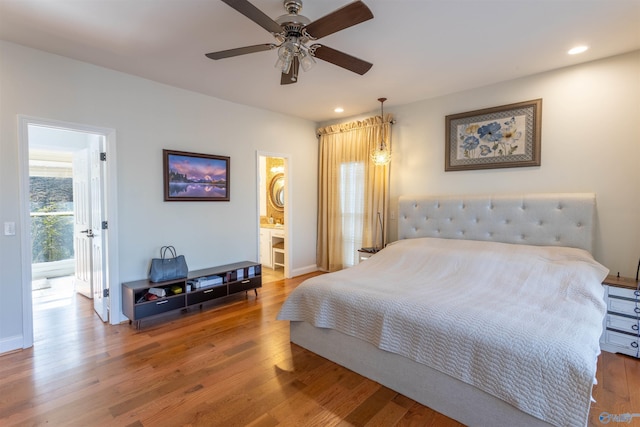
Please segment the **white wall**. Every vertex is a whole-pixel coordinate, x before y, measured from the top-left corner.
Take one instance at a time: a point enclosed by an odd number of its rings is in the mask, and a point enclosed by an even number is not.
[[[17,224],[17,236],[0,236],[0,353],[15,348],[22,336],[21,234],[18,153],[17,114],[115,129],[117,134],[119,276],[120,282],[145,278],[149,262],[162,245],[173,244],[187,259],[190,270],[243,260],[257,260],[258,237],[257,233],[256,150],[289,154],[292,198],[291,270],[293,275],[315,269],[317,144],[313,122],[236,104],[160,84],[133,76],[5,42],[0,42],[0,224],[10,221]],[[162,148],[231,156],[230,202],[164,202],[162,179]]]
[[[596,192],[598,222],[594,257],[615,273],[635,278],[640,248],[640,50],[606,59],[402,106],[385,106],[385,112],[393,113],[397,121],[392,130],[391,197],[391,211],[397,210],[397,197],[404,194],[480,194],[534,192]],[[448,172],[444,172],[445,116],[474,110],[530,100],[542,98],[541,166],[537,167]],[[389,220],[390,241],[397,239],[397,221]],[[378,114],[380,110],[339,121],[346,122]],[[383,87],[376,92],[385,95]],[[322,125],[337,123],[333,120]]]
[[[256,260],[257,240],[256,150],[291,154],[292,228],[292,273],[303,272],[315,266],[317,153],[314,123],[219,100],[0,41],[0,223],[15,221],[20,234],[18,164],[17,114],[21,114],[117,129],[120,267],[120,281],[144,278],[149,260],[162,244],[174,244],[187,258],[191,269],[243,259]],[[640,70],[640,51],[620,56],[403,106],[384,107],[399,120],[393,129],[392,202],[401,194],[421,193],[442,194],[593,191],[597,194],[599,223],[595,257],[614,272],[633,277],[640,253]],[[543,98],[542,131],[542,163],[540,167],[454,172],[444,172],[444,119],[446,115],[537,98]],[[231,156],[231,203],[163,203],[161,150],[167,148]],[[22,336],[21,261],[19,236],[0,236],[0,352],[9,350]]]
[[[594,256],[614,273],[634,277],[640,252],[640,53],[636,52],[443,97],[390,109],[398,121],[393,129],[392,194],[395,203],[399,194],[474,194],[531,192],[595,192],[597,198],[598,226]],[[529,100],[542,97],[541,167],[537,167],[448,172],[444,172],[445,115]],[[390,224],[390,230],[397,230],[395,221]]]

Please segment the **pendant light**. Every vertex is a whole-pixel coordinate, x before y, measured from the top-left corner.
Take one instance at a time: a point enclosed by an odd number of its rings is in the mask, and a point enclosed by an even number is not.
[[[384,119],[383,104],[388,98],[378,98],[378,100],[381,104],[381,110],[382,124],[383,124],[381,140],[377,147],[371,151],[371,159],[375,165],[380,166],[386,165],[390,162],[391,158],[391,153],[389,145],[385,142],[384,137],[385,134],[384,129]]]

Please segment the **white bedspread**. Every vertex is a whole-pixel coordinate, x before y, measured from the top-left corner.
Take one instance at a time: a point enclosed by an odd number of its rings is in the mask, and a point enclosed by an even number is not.
[[[601,283],[609,271],[594,260],[586,250],[560,247],[540,247],[499,243],[428,238],[398,241],[364,262],[351,268],[309,279],[292,292],[278,315],[279,320],[305,321],[317,327],[331,328],[431,367],[478,388],[536,417],[558,426],[585,426],[587,421],[605,308]]]

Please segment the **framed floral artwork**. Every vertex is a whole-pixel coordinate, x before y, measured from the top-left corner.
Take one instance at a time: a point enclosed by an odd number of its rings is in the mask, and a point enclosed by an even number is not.
[[[481,169],[539,166],[541,149],[540,139],[541,133],[541,119],[542,99],[528,101],[446,116],[445,121],[446,131],[445,154],[445,171],[453,171]]]

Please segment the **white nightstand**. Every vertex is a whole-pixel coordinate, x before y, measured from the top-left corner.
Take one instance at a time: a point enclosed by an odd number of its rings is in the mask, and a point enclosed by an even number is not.
[[[358,263],[362,262],[362,261],[366,260],[379,251],[379,249],[364,249],[362,248],[357,250],[357,259]]]
[[[608,352],[625,354],[635,357],[640,357],[640,283],[634,279],[614,276],[609,276],[602,282],[605,289],[605,302],[607,306],[607,312],[605,316],[603,333],[600,340],[601,349]]]

